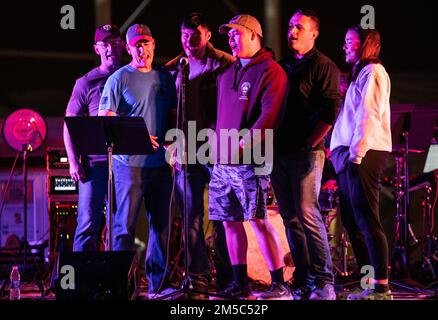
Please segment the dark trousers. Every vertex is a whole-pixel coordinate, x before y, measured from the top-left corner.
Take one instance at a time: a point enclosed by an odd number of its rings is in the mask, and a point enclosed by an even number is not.
[[[193,164],[187,166],[187,201],[189,236],[189,271],[195,274],[201,274],[206,275],[211,272],[209,264],[207,246],[205,241],[203,224],[204,212],[204,194],[205,186],[209,183],[211,174],[212,168],[201,164]],[[231,265],[226,244],[225,231],[221,221],[213,221],[215,237],[214,243],[215,253],[213,262],[216,268],[219,286],[224,287],[231,279]],[[179,208],[183,213],[184,181],[184,175],[182,171],[176,171],[176,197]]]
[[[189,266],[190,272],[197,274],[209,274],[208,255],[207,248],[204,236],[203,220],[204,216],[204,189],[210,178],[209,170],[206,166],[197,164],[187,166],[187,203],[188,225],[188,230]],[[184,171],[176,171],[176,198],[182,214],[184,213]]]
[[[285,228],[286,234],[295,265],[294,278],[296,283],[301,285],[322,287],[326,284],[333,284],[334,280],[332,263],[325,225],[319,210],[318,200],[325,156],[324,152],[319,150],[308,153],[293,153],[285,155],[276,155],[271,176],[271,181]]]
[[[388,279],[388,265],[389,255],[387,239],[380,220],[379,209],[380,178],[387,162],[388,152],[376,151],[371,150],[367,152],[360,165],[347,161],[346,162],[342,171],[338,173],[338,180],[340,200],[341,218],[344,226],[348,233],[358,263],[361,268],[364,265],[373,265],[376,279]]]

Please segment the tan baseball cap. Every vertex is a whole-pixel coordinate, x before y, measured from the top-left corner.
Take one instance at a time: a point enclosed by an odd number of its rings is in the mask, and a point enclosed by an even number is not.
[[[242,14],[244,15],[238,15],[232,18],[228,24],[224,24],[219,27],[219,32],[222,34],[226,34],[230,31],[229,30],[233,28],[244,27],[250,30],[255,32],[261,37],[263,37],[261,25],[260,24],[256,18],[250,15]]]

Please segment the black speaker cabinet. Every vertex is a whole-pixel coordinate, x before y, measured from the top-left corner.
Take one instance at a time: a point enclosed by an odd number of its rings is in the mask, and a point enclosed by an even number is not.
[[[55,279],[56,300],[117,300],[134,299],[137,295],[137,254],[133,251],[107,251],[103,252],[61,252],[59,258],[57,281]]]

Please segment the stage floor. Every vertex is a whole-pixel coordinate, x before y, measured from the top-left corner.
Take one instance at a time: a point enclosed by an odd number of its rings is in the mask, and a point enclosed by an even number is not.
[[[393,294],[395,300],[438,300],[438,289],[436,285],[433,289],[423,290],[410,287],[414,290],[405,289],[397,285],[392,285],[391,287]],[[21,300],[41,300],[41,295],[36,284],[37,283],[25,283],[22,285],[21,296]],[[350,292],[352,290],[356,288],[355,286],[335,285],[335,288],[338,300],[346,300],[347,296]],[[149,300],[146,288],[142,286],[139,290],[136,300]],[[50,292],[45,298],[45,300],[56,300],[56,295],[52,292]],[[188,300],[183,296],[179,296],[177,295],[165,300]],[[208,297],[201,297],[197,296],[192,298],[191,300],[208,300]],[[0,298],[0,300],[9,300],[8,296]],[[404,283],[399,283],[403,286],[407,285]],[[160,300],[159,296],[154,299]],[[256,296],[258,294],[254,291]]]

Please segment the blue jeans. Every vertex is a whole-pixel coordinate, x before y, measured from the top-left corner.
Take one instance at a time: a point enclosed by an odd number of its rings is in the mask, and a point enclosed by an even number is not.
[[[208,255],[207,248],[204,237],[203,221],[204,215],[204,190],[206,185],[210,179],[210,173],[208,167],[200,164],[195,164],[187,166],[187,202],[188,224],[188,231],[189,239],[188,243],[189,251],[189,271],[198,274],[209,274]],[[183,208],[184,190],[184,171],[176,171],[176,196],[178,205],[183,215],[184,210]]]
[[[166,274],[167,243],[169,228],[169,206],[171,198],[172,186],[172,180],[170,168],[167,164],[156,168],[127,167],[118,161],[114,159],[113,167],[117,210],[114,217],[113,234],[113,250],[117,251],[130,250],[134,249],[135,232],[137,219],[141,209],[142,201],[144,201],[149,225],[149,236],[146,257],[146,275],[148,279],[148,288],[149,292],[156,292]]]
[[[333,267],[327,236],[326,229],[319,210],[318,198],[320,191],[322,174],[325,156],[323,151],[314,151],[307,153],[299,152],[275,156],[273,170],[271,174],[271,181],[283,220],[288,241],[296,268],[294,274],[295,280],[302,285],[322,287],[326,284],[334,284]]]
[[[79,182],[79,195],[78,206],[77,227],[75,233],[73,248],[74,251],[98,251],[103,244],[102,241],[101,234],[102,228],[105,222],[103,211],[107,192],[108,180],[108,167],[104,166],[84,166],[85,177],[84,181]]]

